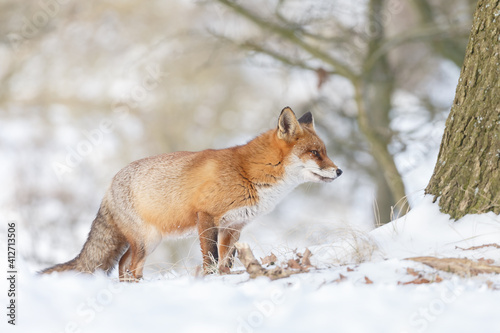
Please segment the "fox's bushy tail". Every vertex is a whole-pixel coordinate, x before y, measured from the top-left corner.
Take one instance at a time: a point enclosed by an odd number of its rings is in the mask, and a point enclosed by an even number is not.
[[[54,272],[60,272],[72,270],[88,273],[92,273],[98,269],[104,270],[108,275],[114,267],[128,245],[125,238],[115,225],[108,207],[104,199],[101,205],[96,217],[93,223],[87,239],[79,255],[70,261],[50,267],[40,272],[40,274],[46,274]]]

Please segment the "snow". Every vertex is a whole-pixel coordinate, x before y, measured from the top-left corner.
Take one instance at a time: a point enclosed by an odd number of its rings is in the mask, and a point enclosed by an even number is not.
[[[371,234],[376,240],[382,252],[391,257],[401,258],[426,255],[439,256],[452,256],[457,255],[456,247],[467,248],[484,244],[498,243],[500,238],[500,217],[491,212],[479,215],[468,215],[458,221],[451,221],[448,215],[441,213],[437,205],[432,205],[432,197],[426,196],[423,204],[415,208],[409,216],[400,219],[375,230]],[[500,262],[500,251],[488,251],[488,257]],[[478,255],[487,254],[479,250]]]
[[[70,273],[39,276],[28,269],[20,257],[18,312],[17,324],[15,328],[2,321],[2,332],[152,332],[160,331],[179,332],[457,332],[500,332],[500,276],[483,274],[466,278],[440,271],[405,258],[417,256],[458,257],[494,259],[496,265],[500,265],[500,249],[491,246],[473,250],[463,250],[469,247],[498,242],[500,235],[500,217],[491,213],[480,215],[469,215],[458,221],[451,221],[429,197],[424,197],[418,206],[404,217],[369,232],[353,230],[342,234],[336,242],[310,248],[313,253],[312,262],[318,268],[288,278],[272,281],[266,278],[249,279],[247,274],[196,276],[187,272],[146,270],[144,280],[139,283],[118,283],[115,277],[102,274],[87,276]],[[439,277],[444,281],[424,284],[401,284],[415,280],[408,272],[409,267],[432,282]],[[277,253],[280,261],[295,256],[294,251]]]

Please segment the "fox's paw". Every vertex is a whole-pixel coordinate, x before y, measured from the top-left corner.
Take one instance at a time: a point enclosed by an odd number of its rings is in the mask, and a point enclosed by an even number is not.
[[[133,273],[128,270],[124,273],[124,274],[119,277],[120,282],[140,282],[141,279],[142,281],[142,276],[140,276],[136,277]]]
[[[225,265],[222,265],[218,267],[218,270],[219,274],[223,275],[224,274],[230,274],[231,272],[230,268]]]

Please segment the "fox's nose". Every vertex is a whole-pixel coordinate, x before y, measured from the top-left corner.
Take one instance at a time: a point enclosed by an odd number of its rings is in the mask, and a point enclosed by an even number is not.
[[[341,175],[342,175],[343,171],[341,169],[337,169],[336,171],[337,177]]]

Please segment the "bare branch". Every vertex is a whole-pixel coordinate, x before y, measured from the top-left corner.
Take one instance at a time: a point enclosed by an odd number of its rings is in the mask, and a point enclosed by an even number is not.
[[[249,41],[248,41],[240,45],[248,49],[250,49],[260,53],[265,54],[287,65],[313,71],[317,71],[319,69],[310,66],[303,62],[293,59],[289,58],[284,55],[264,47],[262,45]],[[328,71],[327,74],[331,75],[338,73],[334,71]]]
[[[315,47],[307,43],[298,37],[295,30],[272,23],[253,13],[248,9],[241,6],[237,3],[229,0],[215,0],[230,8],[240,15],[251,21],[263,29],[273,33],[287,40],[293,44],[299,47],[314,57],[325,62],[334,68],[338,75],[345,77],[351,80],[355,79],[357,75],[346,65],[337,59]]]
[[[309,65],[304,62],[288,57],[283,54],[270,49],[258,43],[249,40],[244,42],[239,42],[231,39],[225,36],[219,34],[213,31],[209,30],[210,33],[215,37],[221,40],[238,46],[239,47],[267,55],[280,62],[286,65],[312,71],[316,71],[319,69]],[[329,75],[338,74],[334,71],[327,71],[327,74]]]
[[[448,26],[444,28],[431,24],[433,25],[422,26],[417,29],[404,32],[387,39],[381,44],[379,48],[375,50],[367,60],[365,64],[366,71],[371,69],[371,68],[380,58],[388,53],[395,48],[404,44],[428,40],[432,40],[435,41],[441,39],[448,39],[448,37],[452,31],[456,31],[459,27]]]

